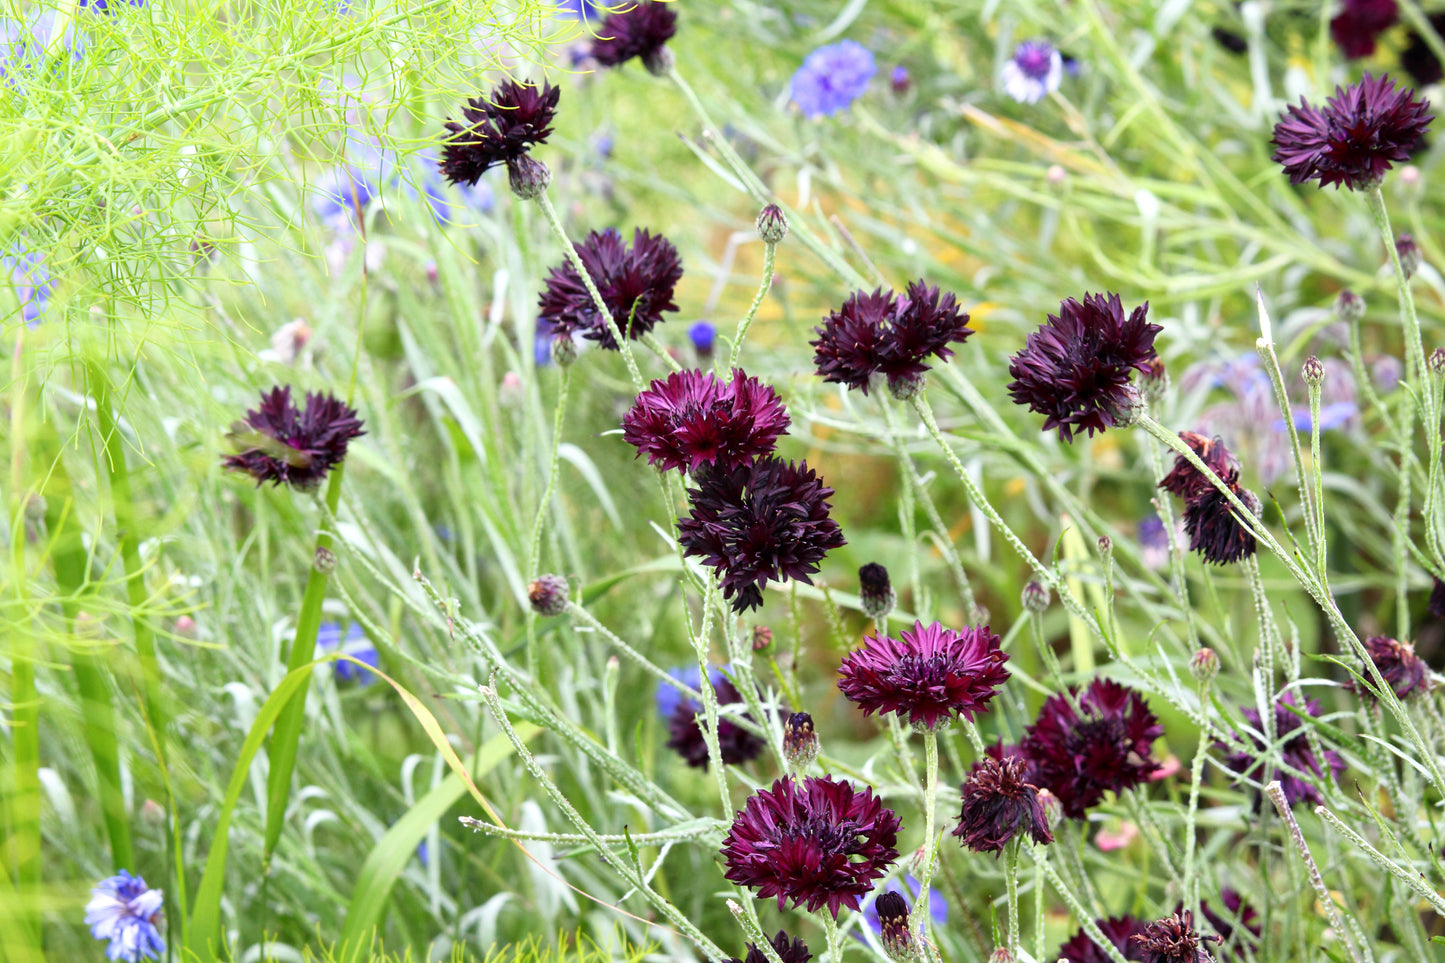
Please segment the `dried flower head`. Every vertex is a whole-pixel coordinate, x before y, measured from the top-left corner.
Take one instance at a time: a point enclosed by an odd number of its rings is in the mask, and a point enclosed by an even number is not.
[[[1096,679],[1081,693],[1075,690],[1078,712],[1062,693],[1049,697],[1019,746],[1033,768],[1031,778],[1058,796],[1065,817],[1082,819],[1086,810],[1102,800],[1106,791],[1120,792],[1146,782],[1160,766],[1150,756],[1150,746],[1164,731],[1138,691],[1108,679]]]
[[[1367,73],[1361,81],[1346,88],[1338,87],[1322,111],[1301,98],[1300,105],[1289,107],[1274,129],[1273,142],[1277,149],[1271,158],[1282,165],[1294,185],[1316,180],[1321,188],[1341,184],[1352,190],[1366,189],[1378,183],[1394,163],[1406,161],[1423,136],[1434,116],[1427,114],[1428,102],[1415,100],[1413,89],[1398,90],[1386,75],[1377,78]]]
[[[870,562],[859,568],[859,589],[860,605],[865,615],[875,620],[883,618],[892,610],[896,602],[896,595],[892,587],[888,571],[882,564]]]
[[[598,28],[597,36],[592,45],[592,55],[602,66],[617,67],[634,58],[640,58],[648,71],[655,74],[664,74],[671,67],[665,45],[676,33],[677,16],[673,4],[645,0],[626,9],[609,15]]]
[[[1063,301],[1058,315],[1049,315],[1046,322],[1027,337],[1024,349],[1012,358],[1008,372],[1015,380],[1007,386],[1014,401],[1046,416],[1043,430],[1058,429],[1060,439],[1068,442],[1077,431],[1103,432],[1133,407],[1129,379],[1131,370],[1146,371],[1155,356],[1154,339],[1163,327],[1147,322],[1147,301],[1125,317],[1118,294],[1086,294],[1082,302],[1072,298]]]
[[[677,250],[665,237],[637,228],[629,246],[614,229],[602,232],[591,232],[585,240],[575,245],[576,252],[595,284],[619,332],[635,341],[663,320],[662,314],[679,309],[673,300],[674,290],[683,273]],[[605,319],[601,317],[581,276],[569,258],[560,265],[552,268],[539,301],[539,319],[555,326],[555,333],[570,335],[575,332],[611,351],[619,348]]]
[[[307,393],[304,410],[299,410],[292,400],[290,386],[281,386],[262,394],[260,407],[247,412],[245,420],[234,423],[227,437],[241,449],[223,459],[223,468],[248,473],[259,484],[269,481],[276,485],[284,483],[301,490],[313,490],[332,468],[344,460],[349,441],[365,433],[355,410],[329,393]]]
[[[1000,639],[985,626],[968,627],[958,632],[935,622],[927,626],[917,620],[912,630],[901,631],[899,639],[877,635],[865,637],[863,647],[848,654],[840,664],[838,688],[862,708],[865,714],[892,712],[918,728],[932,730],[949,723],[959,714],[970,720],[986,709],[997,688],[1010,677],[1003,664],[1009,657],[1000,650]]]
[[[1257,547],[1255,536],[1239,521],[1228,498],[1216,488],[1212,486],[1193,497],[1187,504],[1184,519],[1186,532],[1190,540],[1190,549],[1198,552],[1206,562],[1219,565],[1230,564],[1254,554]],[[1253,493],[1233,483],[1233,478],[1225,478],[1234,494],[1258,518],[1262,507]]]
[[[441,174],[453,183],[475,185],[484,172],[495,166],[506,164],[510,167],[525,156],[534,144],[544,143],[551,132],[561,90],[545,83],[540,88],[534,84],[505,81],[492,90],[489,98],[470,98],[462,109],[465,124],[448,120],[444,126],[448,133],[439,167]]]
[[[815,370],[825,380],[868,392],[870,379],[876,374],[885,375],[892,389],[917,380],[931,367],[923,361],[932,356],[944,361],[952,356],[951,342],[962,343],[973,331],[967,327],[968,315],[959,310],[955,297],[919,280],[909,284],[904,298],[891,291],[855,292],[824,320],[823,327],[814,329],[819,338],[809,343],[815,348]]]
[[[703,708],[690,698],[680,697],[674,702],[667,700],[672,708],[667,717],[669,730],[667,747],[677,752],[689,766],[706,770],[709,765],[709,750],[700,717]],[[739,765],[758,757],[766,746],[765,741],[725,716],[719,716],[717,736],[723,765]],[[744,703],[745,699],[720,668],[710,668],[709,677],[719,708]],[[695,687],[701,686],[701,674],[694,665],[680,673],[682,680]]]
[[[1379,671],[1383,679],[1393,690],[1398,698],[1403,699],[1417,693],[1428,693],[1433,687],[1430,669],[1416,653],[1412,643],[1398,641],[1386,636],[1370,636],[1363,642],[1371,660]],[[1374,697],[1370,689],[1351,680],[1346,687],[1367,697]],[[1374,683],[1369,673],[1362,669],[1361,674],[1367,682]]]
[[[1143,959],[1143,948],[1130,941],[1133,936],[1143,933],[1147,925],[1145,921],[1127,915],[1095,920],[1095,924],[1106,939],[1129,961],[1139,961]],[[1050,959],[1066,960],[1070,963],[1112,963],[1112,958],[1094,942],[1086,930],[1080,928]]]
[[[1323,805],[1323,795],[1313,783],[1295,773],[1322,778],[1328,775],[1311,748],[1300,718],[1293,709],[1302,707],[1294,692],[1288,692],[1275,703],[1274,728],[1275,740],[1284,761],[1293,771],[1278,771],[1276,775],[1289,805],[1293,806],[1302,801]],[[1266,765],[1264,731],[1260,714],[1256,709],[1247,707],[1241,712],[1254,731],[1239,734],[1242,742],[1254,744],[1256,753],[1229,751],[1224,765],[1241,780],[1246,776],[1262,783]],[[1324,754],[1329,777],[1337,781],[1346,768],[1344,760],[1335,750],[1326,748]],[[1321,711],[1320,702],[1306,698],[1302,708],[1310,716],[1318,716]],[[1226,749],[1221,742],[1216,748]]]
[[[701,557],[704,564],[718,570],[725,598],[731,600],[734,612],[762,606],[762,590],[769,581],[792,579],[811,584],[811,577],[828,551],[846,543],[839,526],[829,516],[832,491],[804,462],[785,462],[769,455],[728,471],[710,470],[689,493],[691,515],[678,521],[679,541],[688,555]]]
[[[1214,963],[1214,957],[1200,944],[1212,937],[1202,937],[1194,928],[1193,912],[1189,910],[1182,910],[1169,917],[1147,925],[1142,933],[1134,935],[1129,939],[1143,949],[1140,959],[1143,963]]]
[[[1037,843],[1046,844],[1053,840],[1037,787],[1027,781],[1025,762],[1016,756],[997,761],[986,756],[973,766],[961,788],[962,806],[959,822],[951,834],[960,838],[963,846],[977,852],[1001,853],[1006,845],[1016,837],[1029,836]]]
[[[655,380],[638,396],[622,421],[624,439],[649,458],[649,463],[665,470],[696,472],[704,465],[726,471],[746,464],[773,451],[778,437],[786,432],[790,421],[782,401],[773,389],[735,368],[729,382],[720,381],[712,372],[692,371],[673,372],[664,380]]]
[[[1180,438],[1206,466],[1227,483],[1236,481],[1239,470],[1238,461],[1218,436],[1212,438],[1190,431],[1179,432]],[[1172,469],[1157,486],[1185,500],[1193,498],[1204,491],[1213,488],[1213,483],[1182,455],[1176,455]]]
[[[836,919],[840,907],[859,909],[859,902],[898,857],[896,845],[900,819],[867,788],[856,790],[852,785],[827,776],[775,781],[771,789],[755,792],[735,818],[721,851],[727,865],[725,879],[756,889],[760,898],[776,897],[780,910],[788,900],[813,912],[826,905]]]
[[[785,931],[780,929],[769,941],[782,963],[807,963],[813,957],[805,942],[800,938],[789,938]],[[768,956],[759,947],[752,943],[748,943],[746,958],[731,958],[726,963],[770,963]]]

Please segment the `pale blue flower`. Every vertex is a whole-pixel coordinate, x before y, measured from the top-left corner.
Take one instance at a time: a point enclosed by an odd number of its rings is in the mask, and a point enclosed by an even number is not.
[[[144,880],[122,869],[118,874],[102,881],[92,889],[92,897],[86,907],[85,922],[94,938],[109,941],[105,956],[108,960],[135,963],[143,959],[158,959],[165,951],[165,943],[158,928],[162,920],[163,891],[148,888]]]
[[[655,693],[655,699],[658,712],[664,719],[670,719],[685,701],[691,704],[692,700],[686,696],[675,687],[665,682],[658,682]],[[701,674],[696,664],[669,669],[668,675],[695,690],[700,690]],[[724,671],[728,666],[709,666],[709,678],[715,688],[725,679]]]
[[[1358,413],[1358,406],[1352,401],[1341,401],[1322,406],[1320,416],[1320,428],[1322,432],[1345,427]],[[1310,409],[1306,406],[1294,406],[1292,412],[1296,430],[1303,432],[1310,431],[1312,422]],[[1272,427],[1279,432],[1283,432],[1287,426],[1283,418],[1275,419]]]
[[[558,15],[572,19],[589,20],[600,15],[605,12],[604,5],[593,0],[556,0],[556,11]]]
[[[339,651],[375,668],[379,666],[379,656],[376,649],[367,638],[360,625],[354,622],[348,624],[344,637],[339,622],[325,622],[318,628],[317,647],[322,652]],[[374,674],[348,660],[337,660],[333,665],[333,672],[337,680],[356,683],[362,686],[369,685],[376,680]]]
[[[468,212],[485,215],[494,208],[495,195],[491,186],[486,180],[479,180],[473,185],[458,185],[447,182],[440,173],[435,152],[424,151],[416,156],[422,171],[422,188],[437,220],[445,226],[466,219]]]
[[[1050,42],[1042,40],[1031,40],[1020,43],[1015,49],[1014,56],[1003,66],[1002,77],[1004,90],[1013,99],[1022,103],[1034,104],[1059,88],[1063,73],[1063,63],[1061,54]]]
[[[9,274],[16,298],[20,305],[22,318],[29,328],[36,327],[53,293],[54,287],[49,270],[42,255],[28,250],[17,243],[8,254],[0,255],[0,264]]]
[[[791,97],[807,118],[838,114],[864,93],[876,70],[873,53],[855,41],[846,40],[819,48],[810,53],[793,77],[791,83]]]

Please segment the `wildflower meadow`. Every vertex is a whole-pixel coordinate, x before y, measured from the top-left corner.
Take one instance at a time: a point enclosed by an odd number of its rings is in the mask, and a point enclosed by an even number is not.
[[[1444,9],[1419,0],[616,0],[44,0],[9,5],[0,21],[0,314],[4,558],[0,602],[0,961],[715,963],[1399,963],[1445,959],[1445,364]]]

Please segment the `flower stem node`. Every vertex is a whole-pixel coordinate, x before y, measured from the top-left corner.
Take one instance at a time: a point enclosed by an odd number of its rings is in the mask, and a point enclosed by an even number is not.
[[[811,715],[805,712],[794,712],[783,722],[783,751],[790,773],[799,779],[805,775],[819,754],[820,746]]]
[[[313,564],[316,571],[327,576],[334,573],[338,565],[338,558],[334,551],[323,547],[316,547],[314,555]]]
[[[1312,355],[1303,363],[1301,372],[1303,380],[1311,387],[1319,386],[1324,379],[1325,371],[1323,364],[1317,356]]]
[[[551,172],[546,164],[527,155],[523,155],[507,162],[507,167],[511,189],[516,196],[524,200],[532,200],[544,193],[551,181]]]
[[[1201,647],[1191,658],[1189,662],[1189,669],[1192,676],[1202,685],[1208,685],[1217,677],[1220,666],[1218,655],[1211,647]]]
[[[859,568],[860,603],[864,614],[875,620],[884,620],[896,605],[896,594],[891,586],[889,574],[886,568],[874,561]]]
[[[1366,310],[1366,302],[1360,295],[1349,289],[1342,289],[1336,299],[1334,309],[1335,313],[1340,320],[1349,323],[1357,322],[1363,318]]]
[[[1411,234],[1403,233],[1398,236],[1395,243],[1397,255],[1400,261],[1402,271],[1406,279],[1412,278],[1420,269],[1422,262],[1422,256],[1418,245]]]
[[[1030,613],[1039,614],[1047,610],[1051,603],[1051,593],[1048,587],[1036,579],[1032,579],[1025,586],[1021,594],[1023,608]]]
[[[566,578],[560,575],[548,574],[539,577],[529,584],[528,593],[531,607],[538,615],[549,617],[558,616],[566,610],[569,600],[569,586]]]
[[[787,220],[781,208],[776,204],[770,203],[763,208],[756,220],[756,228],[759,235],[764,242],[771,245],[776,245],[785,239],[789,229]]]

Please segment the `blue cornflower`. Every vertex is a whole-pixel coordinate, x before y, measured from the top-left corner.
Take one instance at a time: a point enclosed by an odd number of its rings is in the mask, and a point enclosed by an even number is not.
[[[906,67],[902,65],[897,65],[892,70],[890,76],[890,84],[893,91],[898,94],[906,93],[909,89],[911,85],[911,78],[910,73]]]
[[[864,93],[876,70],[873,53],[855,41],[845,40],[838,43],[819,48],[810,53],[793,77],[791,83],[791,97],[807,118],[838,114]]]
[[[437,220],[446,226],[464,218],[468,211],[483,215],[490,213],[494,206],[495,197],[491,185],[484,180],[479,180],[473,184],[450,184],[441,175],[435,153],[431,151],[422,151],[416,157],[422,172],[422,188]]]
[[[7,270],[21,309],[21,317],[28,327],[35,328],[53,293],[54,287],[49,270],[41,254],[27,250],[17,243],[8,254],[0,255],[0,266]]]
[[[340,623],[326,622],[319,627],[317,637],[317,648],[322,652],[339,651],[375,668],[379,666],[379,656],[375,647],[370,643],[360,625],[354,622],[348,624],[343,638]],[[338,660],[333,663],[333,674],[338,681],[353,682],[365,687],[375,681],[375,675],[350,661]]]
[[[670,719],[675,715],[677,708],[686,701],[696,709],[696,704],[689,698],[684,696],[678,689],[664,682],[659,682],[656,688],[655,699],[659,715],[666,719]],[[668,670],[668,675],[695,690],[699,690],[701,674],[696,664]],[[715,687],[725,679],[723,667],[709,666],[709,679]]]
[[[560,16],[583,20],[589,20],[606,12],[604,5],[593,0],[555,0],[556,11]]]
[[[876,906],[877,898],[887,892],[896,893],[904,898],[911,908],[921,893],[921,882],[909,873],[906,877],[907,889],[896,878],[888,881],[885,887],[875,891],[861,906],[865,926],[872,932],[875,942],[881,943],[883,937],[882,926]],[[929,917],[935,928],[939,928],[946,924],[948,913],[948,908],[942,893],[935,887],[930,884]],[[866,938],[855,932],[853,938],[866,942]],[[914,922],[915,928],[921,931],[921,924]]]
[[[106,951],[107,960],[135,963],[143,959],[156,959],[165,953],[165,943],[158,928],[162,921],[163,894],[161,890],[150,889],[143,879],[122,869],[118,874],[103,880],[92,889],[92,897],[86,907],[85,924],[89,925],[93,938],[110,941]]]
[[[112,12],[110,0],[79,0],[79,8],[90,8],[96,14]],[[124,6],[141,7],[145,5],[145,0],[119,0],[116,6]]]
[[[1017,102],[1034,104],[1059,87],[1063,72],[1062,56],[1052,44],[1043,40],[1031,40],[1020,43],[1015,49],[1013,57],[1003,66],[1002,79],[1005,92]]]
[[[688,335],[697,353],[704,358],[711,356],[714,350],[716,341],[716,327],[710,321],[700,320],[688,328]]]
[[[1320,428],[1321,432],[1344,427],[1358,414],[1358,406],[1352,401],[1341,401],[1322,406],[1320,416]],[[1296,430],[1304,432],[1311,430],[1311,413],[1307,406],[1295,406],[1292,410]],[[1272,427],[1275,431],[1283,432],[1287,426],[1283,418],[1275,419]]]
[[[383,191],[396,187],[401,178],[399,165],[394,151],[357,137],[349,137],[346,150],[346,162],[323,175],[312,203],[313,212],[332,230],[355,229],[357,215],[382,196]]]

